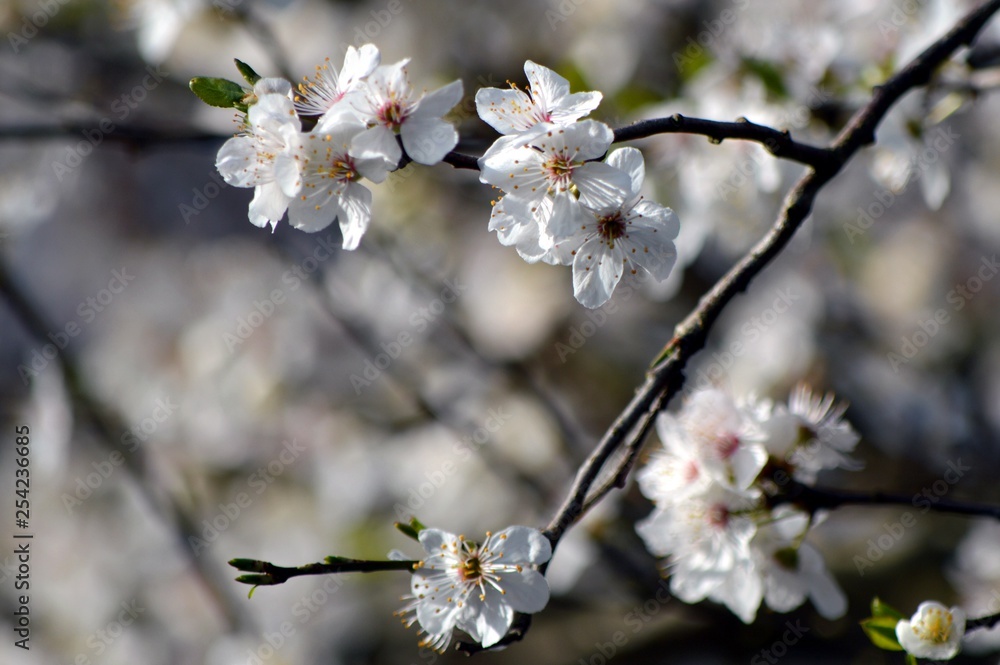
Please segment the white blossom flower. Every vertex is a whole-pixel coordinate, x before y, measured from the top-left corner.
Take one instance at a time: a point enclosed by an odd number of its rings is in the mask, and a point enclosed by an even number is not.
[[[428,636],[421,644],[441,651],[446,648],[456,627],[464,631],[484,647],[493,646],[502,639],[512,624],[515,612],[532,613],[541,611],[549,600],[549,589],[546,580],[534,567],[549,561],[552,551],[548,540],[539,530],[515,525],[494,534],[489,534],[482,544],[477,545],[458,536],[436,529],[420,530],[419,539],[429,556],[421,562],[412,575],[410,603],[401,611],[408,626],[416,620]]]
[[[759,412],[761,426],[767,433],[767,448],[770,453],[791,466],[793,476],[797,481],[807,484],[815,483],[818,472],[825,469],[840,468],[857,471],[863,464],[847,455],[856,447],[860,437],[842,417],[847,407],[843,404],[837,405],[833,395],[828,394],[821,398],[815,397],[807,386],[799,384],[790,396],[788,407],[765,405]]]
[[[925,601],[919,605],[916,613],[908,620],[900,620],[896,627],[896,636],[904,650],[915,657],[939,660],[947,660],[955,657],[961,649],[961,641],[965,631],[966,613],[959,607],[946,608],[943,604],[933,601]]]
[[[255,187],[254,197],[249,207],[249,221],[262,228],[270,223],[273,229],[284,214],[293,197],[298,194],[302,184],[298,151],[301,126],[290,98],[282,94],[272,93],[263,95],[249,108],[244,133],[228,140],[219,151],[216,164],[218,170],[228,184],[239,187]]]
[[[395,168],[403,155],[395,137],[399,135],[407,155],[415,162],[427,165],[436,164],[457,145],[458,134],[454,127],[441,117],[461,101],[463,90],[462,82],[458,80],[417,98],[409,82],[406,68],[409,58],[392,65],[383,65],[376,68],[364,82],[363,94],[353,104],[370,126],[355,139],[352,152],[362,158],[380,157],[386,161],[388,168]]]
[[[344,99],[360,93],[363,80],[371,74],[380,63],[380,52],[373,44],[366,44],[358,48],[349,45],[346,52],[343,65],[339,72],[331,65],[328,57],[323,64],[316,67],[316,76],[312,79],[307,79],[298,85],[298,94],[295,99],[295,105],[300,114],[305,115],[321,116],[342,110],[354,112],[354,108],[349,99],[345,104]]]
[[[787,504],[775,508],[766,522],[760,525],[751,545],[755,556],[756,568],[764,583],[764,602],[773,610],[779,612],[789,612],[801,605],[808,597],[822,617],[834,620],[844,615],[847,609],[847,599],[826,566],[822,556],[814,547],[802,541],[811,525],[811,518],[806,512]]]
[[[747,489],[751,486],[766,463],[768,455],[763,443],[764,437],[750,409],[738,403],[729,392],[713,387],[693,393],[676,416],[665,413],[658,418],[658,431],[663,440],[676,439],[691,447],[699,457],[702,467],[718,482],[739,490]]]
[[[676,261],[676,248],[673,242],[679,232],[679,222],[672,210],[642,197],[641,189],[644,178],[644,159],[637,149],[629,147],[613,151],[606,160],[606,164],[630,176],[631,185],[623,196],[596,208],[581,200],[576,224],[569,234],[556,238],[554,253],[564,261],[573,263],[574,295],[580,303],[589,308],[596,308],[608,301],[624,274],[636,275],[640,270],[650,274],[659,282],[667,279]]]
[[[587,119],[565,127],[544,122],[524,134],[500,138],[480,159],[481,181],[498,187],[508,194],[494,205],[490,228],[500,231],[501,242],[515,245],[526,260],[550,259],[547,254],[555,237],[568,235],[577,223],[580,203],[598,210],[613,206],[628,196],[630,176],[607,163],[588,161],[603,156],[613,139],[613,133],[608,125]]]
[[[351,141],[366,128],[360,121],[346,116],[335,117],[325,116],[312,132],[303,136],[300,151],[302,167],[302,188],[289,205],[288,213],[289,223],[295,228],[314,233],[326,227],[338,218],[343,236],[343,248],[349,250],[356,249],[370,222],[372,193],[358,181],[363,176],[376,183],[384,181],[388,173],[384,160],[377,158],[356,158],[350,154]]]
[[[517,89],[482,88],[475,94],[478,115],[501,134],[517,134],[528,130],[541,123],[569,124],[587,115],[599,105],[602,98],[601,92],[570,93],[568,81],[551,70],[529,60],[525,62],[524,70],[529,82],[528,93]]]
[[[714,483],[705,493],[664,509],[658,509],[636,525],[636,530],[652,553],[661,556],[668,556],[672,593],[685,602],[694,603],[708,598],[724,604],[746,623],[752,622],[762,598],[763,588],[760,576],[754,573],[754,562],[749,544],[757,529],[753,513],[760,509],[761,495],[756,491],[735,491]]]

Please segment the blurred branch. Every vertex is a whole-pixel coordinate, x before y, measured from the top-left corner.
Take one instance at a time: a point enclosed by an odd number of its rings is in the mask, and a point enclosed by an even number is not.
[[[99,444],[122,455],[126,472],[134,479],[139,491],[172,531],[177,551],[189,564],[216,603],[223,616],[235,627],[246,623],[241,607],[231,597],[226,583],[218,572],[209,568],[209,559],[196,556],[189,544],[189,538],[199,536],[196,519],[170,496],[158,500],[155,491],[156,483],[149,476],[144,449],[138,448],[133,452],[116,447],[114,443],[128,428],[117,415],[108,410],[91,395],[69,346],[58,351],[56,358],[68,394],[78,416],[96,431]],[[47,342],[49,332],[56,329],[48,324],[42,314],[13,278],[5,261],[0,258],[0,293],[29,333],[38,340]]]
[[[321,563],[313,563],[295,567],[282,567],[266,561],[240,558],[229,560],[229,564],[238,570],[249,574],[238,576],[235,581],[256,586],[275,585],[281,584],[292,578],[301,576],[359,572],[363,573],[389,571],[403,571],[412,572],[420,562],[408,560],[387,560],[381,561],[352,559],[330,556]]]
[[[792,502],[803,507],[811,513],[824,509],[832,509],[849,505],[872,506],[899,505],[914,506],[914,494],[903,495],[878,491],[869,493],[840,490],[835,488],[811,487],[793,481],[775,502],[776,504]],[[991,517],[1000,520],[1000,506],[977,504],[934,497],[934,501],[928,500],[919,504],[933,512],[962,515]]]

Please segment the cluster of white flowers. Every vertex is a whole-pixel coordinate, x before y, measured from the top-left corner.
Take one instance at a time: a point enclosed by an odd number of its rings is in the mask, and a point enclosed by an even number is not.
[[[408,603],[398,614],[407,626],[419,621],[421,633],[426,633],[420,644],[438,651],[445,651],[456,627],[463,630],[484,647],[496,645],[512,626],[515,612],[536,613],[546,606],[550,594],[546,578],[533,567],[547,562],[552,554],[550,542],[540,531],[525,526],[512,526],[486,537],[480,545],[439,529],[422,529],[419,534],[419,541],[428,554],[413,573]]]
[[[343,234],[343,249],[356,249],[371,220],[372,192],[358,182],[362,177],[379,184],[403,157],[397,135],[411,160],[427,165],[439,162],[457,144],[458,132],[441,117],[459,102],[463,94],[462,81],[455,81],[427,95],[416,95],[407,78],[408,59],[391,65],[380,65],[380,52],[370,43],[359,48],[349,47],[340,72],[327,63],[317,68],[315,77],[298,86],[297,95],[288,80],[263,78],[254,84],[255,101],[249,108],[241,133],[228,141],[218,153],[217,168],[228,184],[256,189],[249,211],[250,221],[258,226],[275,225],[287,212],[290,225],[309,232],[320,231],[338,218]],[[312,131],[303,132],[300,116],[319,117]]]
[[[833,468],[856,468],[856,463],[848,457],[859,437],[842,418],[844,407],[835,406],[832,396],[816,399],[806,387],[799,387],[786,405],[754,400],[741,404],[722,389],[712,388],[694,392],[677,415],[662,414],[656,424],[663,447],[636,476],[642,493],[655,504],[655,511],[635,527],[652,553],[668,557],[672,593],[690,604],[707,598],[724,604],[747,624],[753,621],[762,600],[774,611],[789,612],[809,598],[823,617],[837,618],[846,612],[846,598],[827,569],[819,552],[803,540],[814,521],[810,514],[786,502],[770,508],[766,499],[792,480],[806,484],[814,482],[818,470]]]
[[[602,122],[581,119],[597,107],[603,96],[598,92],[570,93],[568,81],[547,68],[527,60],[525,68],[530,90],[483,88],[476,93],[477,110],[481,118],[503,135],[479,160],[482,181],[500,189],[506,194],[494,203],[489,229],[497,232],[501,244],[514,246],[525,260],[573,266],[574,296],[590,309],[605,304],[624,274],[647,272],[660,282],[668,276],[676,260],[675,238],[679,230],[678,218],[670,209],[643,198],[644,161],[640,152],[632,147],[607,152],[614,138],[613,130]]]

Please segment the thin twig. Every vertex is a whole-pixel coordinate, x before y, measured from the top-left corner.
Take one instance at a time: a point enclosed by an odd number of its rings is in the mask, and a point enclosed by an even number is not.
[[[235,581],[256,586],[277,585],[299,576],[332,574],[356,572],[367,573],[389,571],[403,571],[412,572],[421,562],[413,560],[364,560],[335,557],[328,557],[323,563],[312,563],[294,567],[279,566],[267,561],[241,558],[229,560],[229,565],[248,574],[237,577]]]

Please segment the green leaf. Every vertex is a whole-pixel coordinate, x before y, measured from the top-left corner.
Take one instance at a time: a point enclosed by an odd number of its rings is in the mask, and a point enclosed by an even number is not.
[[[897,620],[897,621],[906,618],[894,608],[880,600],[878,597],[874,597],[871,604],[871,609],[873,617],[891,617]]]
[[[243,100],[247,93],[246,89],[235,82],[220,78],[206,77],[195,77],[190,80],[189,87],[196,96],[210,106],[222,108],[240,108],[241,104],[244,109]]]
[[[255,85],[257,81],[263,78],[258,74],[247,64],[238,59],[234,59],[237,68],[243,77],[251,86]]]
[[[896,636],[895,629],[898,619],[888,616],[881,616],[879,617],[871,617],[860,622],[862,628],[872,643],[878,648],[891,651],[902,651],[903,649]]]
[[[261,561],[252,559],[240,558],[234,558],[227,563],[238,570],[246,572],[261,572],[263,569]]]
[[[906,665],[918,665],[918,661],[916,657],[912,654],[907,653],[906,658]]]
[[[236,582],[258,586],[265,585],[274,585],[278,583],[274,578],[269,575],[263,574],[249,574],[238,576],[235,580]]]
[[[258,587],[254,586],[249,590],[248,595],[248,599],[252,599],[252,597],[254,593]]]
[[[744,58],[742,63],[745,70],[754,75],[763,83],[767,91],[772,95],[780,99],[787,99],[789,96],[788,91],[785,85],[782,71],[773,63],[768,61],[751,58]]]
[[[417,518],[411,517],[410,521],[405,524],[398,522],[394,524],[395,528],[405,535],[415,540],[419,540],[419,532],[427,528],[424,524],[420,522]]]

